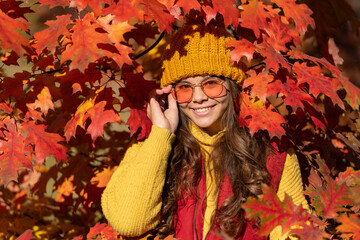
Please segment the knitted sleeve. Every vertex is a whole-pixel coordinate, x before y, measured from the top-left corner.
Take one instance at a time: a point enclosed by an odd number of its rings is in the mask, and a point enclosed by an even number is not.
[[[160,213],[162,202],[162,192],[166,174],[167,162],[175,135],[167,130],[153,125],[150,135],[146,141],[134,144],[127,151],[123,159],[108,183],[102,195],[101,201],[103,213],[113,228],[121,235],[131,237],[140,235],[156,227],[160,221]]]
[[[300,169],[297,157],[293,149],[289,149],[284,166],[283,172],[281,178],[278,190],[277,195],[282,202],[284,199],[286,194],[292,198],[294,204],[298,205],[302,204],[304,208],[308,209],[308,205],[303,192],[303,186]],[[296,237],[290,236],[287,234],[282,235],[282,230],[281,226],[276,226],[270,234],[270,240],[283,240],[288,237],[291,239],[297,239]]]

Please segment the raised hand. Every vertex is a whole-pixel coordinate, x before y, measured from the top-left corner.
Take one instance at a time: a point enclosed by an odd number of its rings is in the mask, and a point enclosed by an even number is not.
[[[147,107],[147,114],[152,123],[157,126],[163,128],[167,129],[174,133],[178,127],[179,119],[179,114],[176,100],[173,97],[170,93],[171,93],[172,86],[171,85],[158,89],[156,89],[151,92],[149,96],[149,103]],[[166,100],[167,97],[167,102]]]

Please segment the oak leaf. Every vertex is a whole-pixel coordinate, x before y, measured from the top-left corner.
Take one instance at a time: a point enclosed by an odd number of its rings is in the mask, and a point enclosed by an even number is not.
[[[273,76],[265,72],[262,72],[258,74],[253,70],[251,70],[247,72],[251,75],[250,76],[244,80],[243,87],[244,88],[251,86],[251,90],[250,95],[253,99],[257,95],[261,101],[265,102],[268,95],[272,95],[268,93],[268,83],[269,83],[274,80]]]
[[[68,148],[58,143],[66,140],[57,133],[50,133],[45,131],[46,125],[37,125],[31,121],[29,122],[23,122],[21,125],[24,132],[27,132],[27,136],[25,142],[26,145],[29,144],[33,145],[35,149],[34,152],[36,161],[39,165],[43,163],[48,156],[52,155],[58,161],[66,161],[67,159],[66,153]]]
[[[51,95],[49,89],[45,86],[42,90],[37,96],[37,100],[33,103],[33,107],[34,109],[39,108],[44,115],[46,116],[48,112],[49,109],[54,110],[54,105],[51,99]]]
[[[298,84],[305,83],[305,82],[309,84],[309,92],[316,97],[321,93],[323,93],[329,97],[330,97],[333,103],[344,109],[344,105],[342,101],[336,92],[340,84],[339,80],[335,78],[330,78],[323,75],[323,71],[319,66],[308,67],[305,62],[300,64],[296,61],[293,66],[293,71],[297,74],[298,80]]]
[[[135,133],[139,133],[138,134],[137,138],[138,140],[146,138],[149,134],[151,130],[152,123],[150,119],[147,116],[146,109],[139,109],[131,108],[130,111],[130,116],[127,122],[126,123],[129,127],[131,136],[135,134]]]
[[[26,138],[18,131],[18,126],[15,124],[13,119],[5,118],[4,122],[8,130],[4,132],[6,139],[4,140],[0,140],[0,177],[5,185],[12,180],[16,181],[17,177],[17,171],[22,168],[32,168],[31,162],[29,157],[25,155],[25,147],[24,143]]]
[[[103,129],[105,124],[109,122],[111,123],[114,122],[120,122],[120,116],[112,110],[104,110],[106,103],[105,101],[101,101],[89,109],[88,109],[84,119],[90,118],[91,122],[87,129],[87,133],[91,135],[93,141],[95,141],[96,140],[98,136],[102,136],[103,134]]]
[[[65,200],[64,196],[65,197],[67,197],[74,193],[74,191],[76,187],[73,183],[74,177],[74,175],[72,175],[68,178],[65,178],[64,182],[59,186],[57,188],[58,192],[56,197],[55,200],[57,202],[64,202]]]
[[[281,138],[281,136],[285,134],[285,130],[281,125],[286,123],[285,119],[278,113],[275,110],[271,105],[267,106],[264,105],[261,100],[250,100],[249,96],[245,94],[242,94],[240,106],[239,121],[242,126],[247,126],[252,134],[260,130],[268,130],[270,137],[277,137]]]
[[[36,51],[39,55],[43,49],[47,48],[51,53],[55,53],[55,48],[59,45],[58,40],[59,36],[63,35],[64,36],[69,36],[70,34],[68,30],[67,31],[67,26],[72,23],[70,14],[66,14],[68,15],[57,16],[57,20],[50,20],[44,23],[49,26],[48,28],[34,34],[34,38],[36,39],[36,43],[33,45],[36,50]]]
[[[106,43],[111,44],[105,33],[99,33],[96,29],[100,27],[98,24],[93,22],[89,14],[87,14],[84,19],[77,19],[72,29],[73,34],[71,36],[72,43],[66,46],[66,50],[62,53],[61,64],[67,60],[71,60],[70,70],[77,68],[83,73],[90,63],[94,62],[100,58],[106,56],[106,52],[98,47],[98,44],[104,44]]]
[[[299,88],[299,87],[295,82],[295,81],[288,79],[287,83],[283,83],[279,80],[277,80],[272,83],[268,85],[268,94],[271,95],[275,95],[279,94],[285,97],[284,102],[287,105],[291,106],[293,110],[297,111],[297,108],[301,108],[304,109],[303,101],[314,103],[314,99],[308,94]]]
[[[302,35],[304,35],[307,30],[307,26],[310,25],[314,30],[315,28],[315,22],[313,18],[311,16],[313,13],[310,9],[306,4],[298,4],[297,5],[296,0],[273,0],[271,1],[275,3],[280,7],[281,7],[283,11],[285,16],[293,19],[296,25],[296,30]]]
[[[336,228],[341,232],[344,237],[348,237],[347,238],[352,236],[352,239],[360,239],[360,220],[358,216],[354,214],[352,214],[348,217],[349,216],[340,216],[338,219],[341,224],[341,225]]]
[[[170,32],[172,28],[171,24],[175,21],[175,17],[171,14],[168,11],[166,6],[156,0],[134,0],[137,4],[141,5],[145,15],[145,20],[150,21],[148,20],[153,20],[157,22],[159,26],[160,30],[164,30],[168,32]]]
[[[212,4],[214,9],[215,10],[219,13],[223,15],[224,19],[225,26],[231,25],[231,24],[235,27],[238,25],[239,21],[240,14],[240,10],[236,7],[236,3],[235,0],[212,0]]]
[[[103,171],[100,172],[95,175],[90,181],[92,184],[97,184],[95,185],[99,188],[105,188],[110,179],[116,168],[117,167],[110,168],[112,167],[106,167],[108,168],[104,168]]]
[[[260,31],[264,29],[264,28],[267,24],[267,19],[277,15],[277,11],[276,10],[272,10],[267,6],[263,4],[263,1],[253,0],[248,2],[250,3],[241,5],[241,9],[243,10],[241,13],[241,17],[240,19],[241,23],[240,25],[245,28],[252,29],[256,37],[260,37]]]
[[[21,19],[14,19],[5,14],[1,9],[0,11],[0,36],[1,50],[4,52],[11,50],[14,50],[18,55],[22,55],[24,52],[24,50],[22,46],[24,46],[28,47],[29,45],[28,40],[18,32],[16,31],[19,30],[27,31],[27,27],[28,23],[25,19],[19,20]]]
[[[245,39],[240,39],[242,40],[231,40],[226,43],[226,45],[233,48],[230,53],[231,58],[231,62],[239,62],[244,55],[247,59],[249,63],[253,59],[254,54],[257,49],[257,46]]]

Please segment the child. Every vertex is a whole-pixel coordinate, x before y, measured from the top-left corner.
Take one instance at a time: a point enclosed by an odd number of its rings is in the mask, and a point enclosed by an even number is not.
[[[233,38],[223,27],[197,24],[183,26],[172,38],[163,56],[161,87],[151,94],[147,110],[148,116],[153,124],[150,135],[145,141],[133,144],[128,150],[120,165],[113,175],[102,196],[103,211],[110,224],[122,235],[132,237],[141,235],[158,226],[161,237],[172,233],[177,238],[188,240],[195,239],[216,240],[228,236],[237,239],[264,239],[256,235],[257,228],[254,223],[246,219],[244,210],[241,206],[249,196],[258,196],[262,193],[261,186],[267,184],[277,189],[279,198],[283,199],[285,193],[291,196],[295,204],[302,204],[306,205],[298,162],[295,154],[290,150],[286,153],[279,153],[273,150],[266,135],[258,133],[252,137],[246,129],[240,127],[237,118],[240,86],[245,76],[243,68],[230,63],[230,55],[225,43]],[[281,239],[281,228],[276,228],[270,235],[270,239]]]

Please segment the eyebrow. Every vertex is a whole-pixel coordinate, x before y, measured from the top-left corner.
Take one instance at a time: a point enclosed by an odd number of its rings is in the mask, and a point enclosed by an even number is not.
[[[201,82],[208,79],[215,78],[222,79],[220,77],[213,75],[211,76],[207,76],[203,78],[200,82]],[[191,83],[185,80],[181,80],[181,81],[178,82],[181,83]]]

